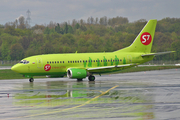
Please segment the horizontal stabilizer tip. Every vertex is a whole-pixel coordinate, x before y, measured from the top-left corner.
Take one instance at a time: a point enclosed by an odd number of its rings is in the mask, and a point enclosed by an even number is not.
[[[160,55],[167,54],[175,52],[176,51],[169,51],[165,52],[161,52],[155,53],[145,54],[141,55],[142,57],[149,56],[156,56]]]

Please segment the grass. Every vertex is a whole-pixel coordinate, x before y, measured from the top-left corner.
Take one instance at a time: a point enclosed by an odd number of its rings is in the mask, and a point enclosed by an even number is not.
[[[15,64],[0,64],[0,66],[13,66]]]
[[[0,80],[9,79],[25,79],[27,78],[23,77],[24,76],[11,70],[7,69],[8,70],[0,70]],[[33,78],[45,78],[45,76],[36,76]]]
[[[123,70],[124,71],[115,72],[118,73],[123,73],[132,72],[145,71],[158,70],[169,69],[173,69],[180,68],[180,66],[147,66],[143,67],[135,67]],[[25,79],[25,77],[24,77],[20,74],[13,72],[15,71],[9,70],[0,70],[0,80],[5,79]],[[33,77],[36,78],[45,78],[45,76],[36,76],[38,77]]]

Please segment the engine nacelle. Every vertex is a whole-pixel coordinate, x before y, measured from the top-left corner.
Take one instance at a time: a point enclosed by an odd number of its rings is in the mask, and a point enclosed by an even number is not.
[[[73,79],[82,79],[87,77],[87,71],[84,69],[73,68],[69,68],[67,71],[67,77]]]

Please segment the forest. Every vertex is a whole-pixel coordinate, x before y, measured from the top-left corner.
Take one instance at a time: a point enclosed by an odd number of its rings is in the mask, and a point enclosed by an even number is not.
[[[77,51],[78,53],[97,52],[110,52],[115,51],[130,45],[147,22],[144,18],[133,22],[129,22],[128,18],[119,16],[112,18],[107,18],[106,16],[99,18],[94,18],[90,17],[86,20],[77,20],[73,19],[71,22],[69,21],[61,23],[57,23],[52,21],[46,25],[38,25],[30,26],[22,15],[19,19],[12,22],[8,22],[4,25],[0,25],[0,60],[17,60],[34,55],[42,54],[61,53],[74,53]],[[158,56],[153,59],[158,60],[180,60],[180,18],[165,18],[161,20],[158,20],[152,50],[152,52],[175,51],[175,53],[166,55]]]

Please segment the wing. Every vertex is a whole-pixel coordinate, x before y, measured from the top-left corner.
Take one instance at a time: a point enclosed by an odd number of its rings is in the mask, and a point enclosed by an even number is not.
[[[128,67],[132,67],[138,65],[136,64],[123,64],[125,65],[121,65],[109,66],[99,67],[91,68],[87,68],[88,71],[100,70],[105,69],[110,69],[117,68]]]

